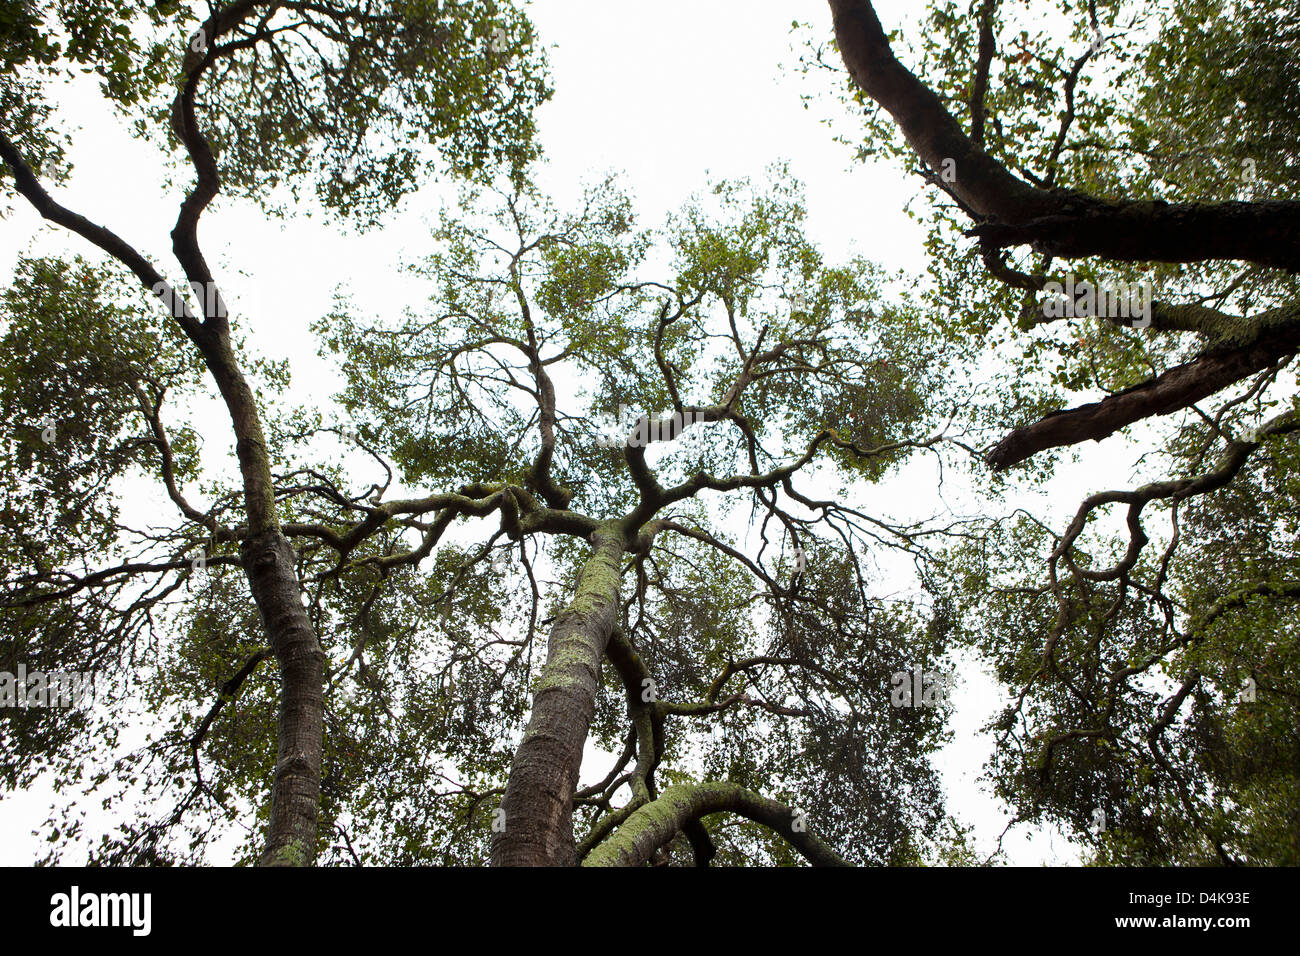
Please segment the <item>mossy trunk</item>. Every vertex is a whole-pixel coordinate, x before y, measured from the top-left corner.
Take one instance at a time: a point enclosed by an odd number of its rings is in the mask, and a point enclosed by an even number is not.
[[[496,866],[571,866],[577,863],[572,821],[573,796],[577,786],[585,742],[594,713],[602,660],[618,616],[621,557],[626,543],[623,534],[611,524],[593,533],[594,552],[580,573],[573,601],[556,618],[549,638],[547,660],[534,695],[530,720],[514,757],[501,807],[503,827],[493,836],[492,863]]]
[[[846,866],[846,862],[809,830],[807,818],[775,800],[771,800],[731,782],[713,781],[694,784],[682,784],[669,787],[655,800],[637,809],[612,837],[593,850],[584,862],[584,866],[640,866],[648,862],[657,850],[668,845],[679,832],[686,832],[703,817],[720,812],[734,813],[760,823],[783,838],[815,866]]]

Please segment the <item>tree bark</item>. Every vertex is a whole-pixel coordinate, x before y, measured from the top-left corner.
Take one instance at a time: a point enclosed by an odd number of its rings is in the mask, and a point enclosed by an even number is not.
[[[1166,415],[1184,409],[1250,375],[1266,368],[1300,349],[1300,322],[1262,331],[1253,343],[1220,347],[1173,368],[1150,380],[1097,402],[1049,414],[1035,423],[1013,430],[988,453],[987,462],[995,470],[1002,470],[1019,463],[1048,448],[1072,445],[1090,439],[1099,441],[1128,425],[1152,416]]]
[[[675,836],[708,814],[727,811],[733,812],[762,824],[780,835],[815,866],[846,866],[846,862],[807,829],[806,820],[784,805],[729,782],[706,782],[668,787],[659,798],[637,810],[619,829],[615,835],[592,851],[585,861],[584,866],[637,866],[646,863],[658,849],[668,844]]]
[[[909,144],[928,167],[938,173],[949,167],[954,174],[945,186],[977,222],[971,233],[993,247],[1033,244],[1038,251],[1061,258],[1100,256],[1119,261],[1194,262],[1212,260],[1241,260],[1300,272],[1300,203],[1292,201],[1198,203],[1107,201],[1079,192],[1039,188],[1016,176],[969,135],[935,92],[897,60],[870,0],[828,0],[842,57],[856,85],[891,114]]]
[[[241,560],[270,645],[280,667],[281,689],[277,741],[277,759],[272,781],[270,819],[261,866],[308,866],[315,862],[324,726],[324,683],[325,657],[303,603],[301,586],[296,573],[296,556],[277,519],[271,464],[254,397],[223,330],[206,336],[199,346],[231,415],[250,531],[241,544]]]
[[[549,636],[547,661],[534,695],[530,721],[514,756],[502,804],[503,827],[493,835],[492,858],[493,866],[574,866],[577,860],[572,824],[573,798],[578,782],[583,750],[594,711],[602,661],[618,616],[621,557],[627,544],[623,532],[611,523],[592,533],[594,552],[580,572],[573,602],[557,616]]]
[[[273,776],[268,833],[260,863],[265,866],[309,866],[315,861],[324,724],[323,718],[324,656],[301,600],[301,592],[295,569],[296,556],[288,540],[276,529],[251,536],[241,543],[241,560],[281,672],[281,688],[276,764]]]

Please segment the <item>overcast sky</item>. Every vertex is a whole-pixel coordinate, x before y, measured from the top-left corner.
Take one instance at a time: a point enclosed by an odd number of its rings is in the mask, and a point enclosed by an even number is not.
[[[622,171],[644,219],[654,222],[714,177],[760,176],[773,161],[786,160],[807,191],[808,233],[833,262],[858,254],[917,275],[924,271],[921,232],[902,209],[919,184],[896,167],[858,165],[834,133],[855,129],[848,110],[826,97],[806,109],[800,94],[832,91],[830,76],[802,77],[797,65],[807,38],[830,36],[830,14],[824,3],[789,0],[660,0],[654,3],[614,3],[607,0],[539,0],[530,8],[541,37],[550,49],[556,95],[540,112],[540,130],[549,161],[538,183],[562,207],[578,194],[582,183],[610,170]],[[307,338],[309,322],[327,312],[337,283],[345,279],[358,300],[377,312],[398,309],[415,290],[397,267],[428,252],[427,231],[447,193],[433,187],[410,199],[383,228],[360,237],[315,219],[276,222],[249,208],[221,203],[205,216],[199,235],[225,287],[256,308],[235,311],[256,348],[270,358],[290,357],[297,389],[322,396],[338,384]],[[162,163],[148,145],[132,140],[87,84],[69,91],[62,116],[73,134],[73,180],[55,194],[64,204],[108,226],[151,255],[173,278],[177,271],[167,252],[178,197],[160,187]],[[990,680],[967,669],[957,695],[956,740],[939,758],[952,812],[975,829],[981,853],[991,852],[1008,814],[974,782],[991,743],[974,732],[1000,703]],[[48,813],[49,792],[42,788],[0,801],[0,864],[28,864],[45,849],[44,834],[27,835]],[[22,207],[0,226],[0,276],[8,277],[17,254],[88,250]],[[1057,835],[1013,832],[1005,844],[1012,863],[1074,862],[1076,851]],[[877,2],[882,19],[890,29],[918,11],[921,3]],[[1065,478],[1064,500],[1086,486]],[[814,24],[814,29],[791,32],[794,19]]]

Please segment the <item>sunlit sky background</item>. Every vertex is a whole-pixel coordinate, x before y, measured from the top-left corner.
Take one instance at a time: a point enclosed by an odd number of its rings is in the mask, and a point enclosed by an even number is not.
[[[537,182],[563,208],[579,195],[582,184],[608,171],[621,171],[644,221],[655,222],[714,178],[761,177],[770,163],[784,159],[806,188],[809,234],[832,262],[859,254],[918,276],[925,272],[921,231],[902,209],[921,184],[894,166],[857,164],[836,133],[854,134],[857,121],[835,95],[837,79],[823,72],[803,77],[797,64],[810,39],[830,39],[830,13],[825,3],[790,0],[659,0],[654,3],[613,3],[608,0],[537,0],[529,10],[550,53],[556,96],[540,113],[540,129],[548,160]],[[315,219],[270,220],[251,207],[221,202],[204,217],[199,236],[226,290],[247,307],[234,310],[253,346],[271,358],[290,358],[296,391],[325,396],[339,385],[335,372],[318,357],[307,327],[327,310],[340,281],[373,313],[395,312],[422,294],[399,267],[429,251],[428,230],[451,193],[433,186],[408,200],[381,229],[358,236]],[[69,88],[61,118],[73,134],[73,178],[54,193],[61,202],[118,232],[177,276],[168,245],[179,197],[163,188],[163,163],[149,145],[133,140],[88,82]],[[976,781],[992,742],[975,732],[1002,700],[988,676],[967,665],[956,693],[955,740],[937,758],[953,814],[973,828],[981,858],[992,851],[1009,815]],[[53,799],[47,786],[0,800],[0,864],[27,864],[45,852],[47,834],[39,829]],[[0,278],[7,279],[18,254],[90,251],[80,241],[44,224],[24,205],[0,225]],[[1078,850],[1056,834],[1014,828],[1004,843],[1010,863],[1077,863]],[[1100,480],[1095,457],[1087,470],[1066,469],[1053,486],[1053,497],[1069,512]],[[936,499],[937,473],[926,465],[906,482],[892,482],[882,510],[906,510],[908,494]],[[923,6],[915,0],[888,0],[876,4],[887,29],[909,24]],[[205,450],[222,457],[231,449],[216,408]],[[945,496],[971,500],[976,489],[945,486]],[[584,765],[584,781],[603,773],[604,759]],[[1127,482],[1127,466],[1119,465],[1103,480]],[[822,96],[806,108],[802,94]],[[794,19],[812,28],[792,31]]]

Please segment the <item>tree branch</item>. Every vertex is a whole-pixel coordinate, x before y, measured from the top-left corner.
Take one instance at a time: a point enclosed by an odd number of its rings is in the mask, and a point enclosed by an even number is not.
[[[707,782],[671,786],[657,799],[640,808],[628,818],[615,835],[591,852],[583,866],[636,866],[646,863],[655,851],[666,845],[689,825],[712,813],[733,812],[763,825],[781,836],[812,864],[818,866],[848,866],[844,860],[808,830],[800,817],[784,805],[729,782]]]
[[[859,87],[891,114],[909,144],[931,169],[941,169],[947,160],[955,165],[956,177],[947,188],[978,221],[970,233],[994,248],[1032,243],[1040,252],[1063,258],[1098,256],[1120,261],[1193,262],[1211,260],[1241,260],[1300,272],[1300,203],[1291,201],[1198,203],[1108,202],[1079,192],[1041,189],[1017,177],[966,134],[939,97],[896,59],[870,0],[829,0],[838,44],[852,78]]]
[[[996,470],[1002,470],[1024,461],[1044,449],[1072,445],[1088,439],[1099,441],[1128,425],[1151,416],[1166,415],[1188,407],[1251,374],[1267,368],[1300,348],[1300,307],[1289,306],[1290,321],[1263,328],[1249,345],[1217,347],[1152,379],[1097,402],[1049,414],[1038,421],[1012,431],[989,452],[985,460]]]

